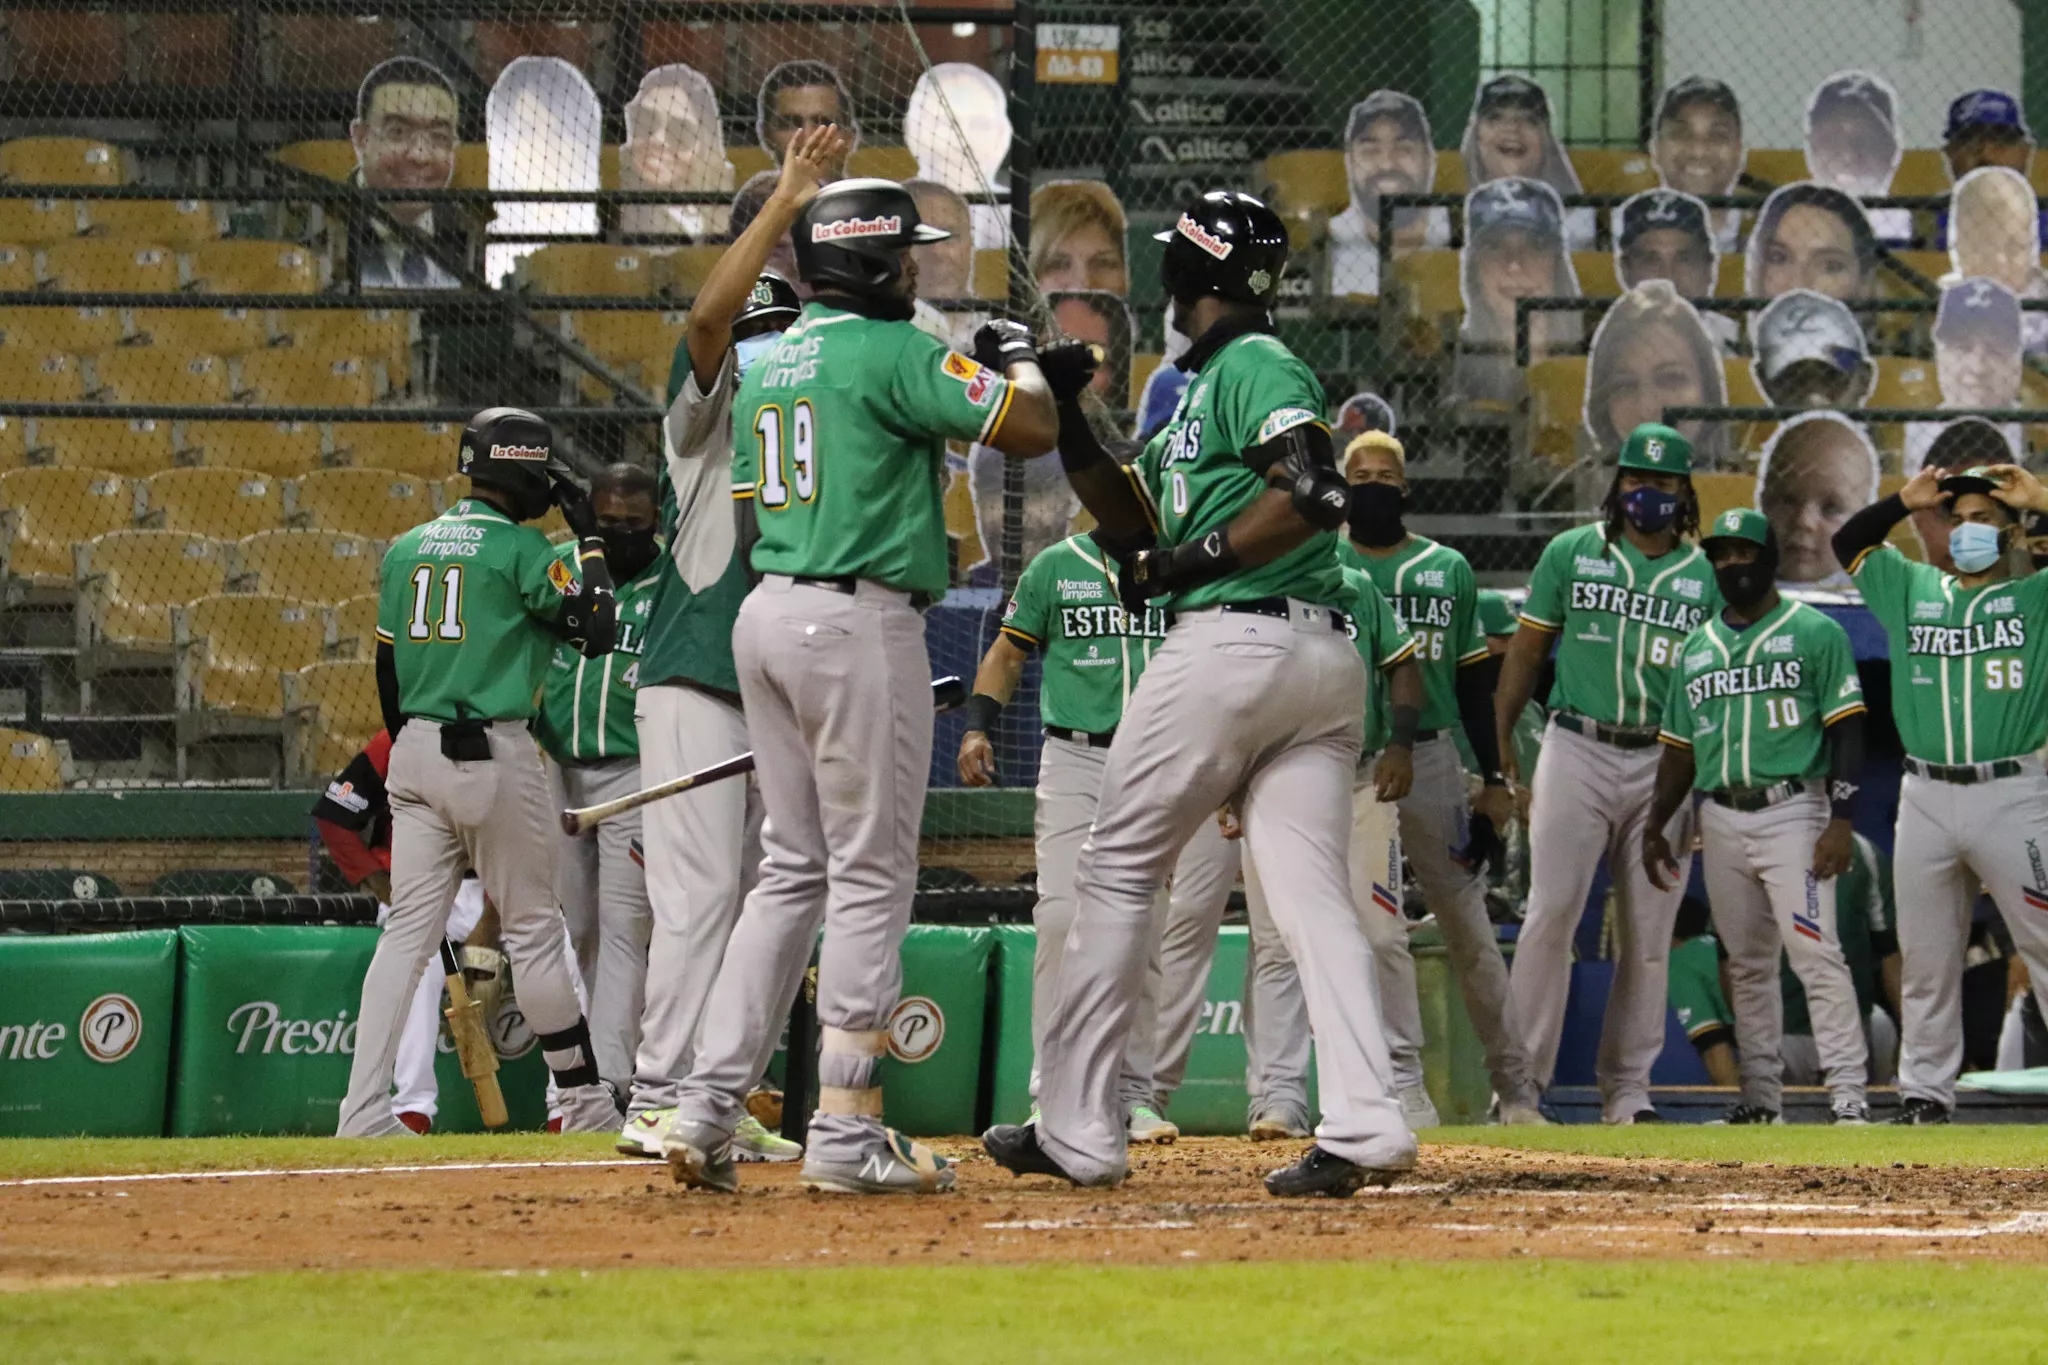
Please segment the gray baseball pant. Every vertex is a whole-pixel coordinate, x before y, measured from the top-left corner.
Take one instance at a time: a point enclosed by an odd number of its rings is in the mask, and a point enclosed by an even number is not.
[[[580,836],[556,835],[559,844],[554,885],[565,916],[589,1000],[592,1043],[601,1076],[623,1092],[630,1083],[638,1040],[647,966],[651,917],[641,851],[642,813],[635,811],[613,817]],[[555,762],[549,766],[560,808],[581,808],[624,796],[641,789],[639,760],[622,758],[584,764]]]
[[[678,1122],[705,1122],[729,1133],[736,1126],[764,1044],[773,1046],[821,922],[824,927],[818,981],[820,1107],[809,1129],[812,1160],[854,1162],[883,1139],[879,1069],[901,988],[900,946],[910,918],[932,738],[931,680],[922,618],[905,595],[864,580],[849,594],[771,574],[748,595],[734,627],[735,656],[767,821],[760,881],[747,897],[711,993],[698,1051],[678,1101]]]
[[[1902,964],[1899,1087],[1902,1098],[1926,1098],[1953,1108],[1954,1082],[1963,1061],[1961,981],[1976,881],[1981,883],[1996,903],[2038,990],[2048,979],[2048,813],[2048,781],[2039,758],[2029,756],[2020,775],[1969,785],[1946,783],[1908,773],[1903,779],[1893,862]]]
[[[349,1086],[339,1114],[338,1136],[372,1136],[405,1133],[391,1110],[390,1095],[400,1035],[415,989],[444,935],[452,900],[464,870],[474,868],[499,916],[522,1011],[538,1036],[551,1071],[569,1070],[593,1062],[581,1046],[549,1048],[544,1039],[582,1026],[572,960],[562,949],[566,928],[553,891],[554,816],[544,764],[529,732],[519,722],[497,722],[486,730],[492,757],[489,761],[454,761],[441,754],[441,725],[418,717],[408,720],[393,744],[387,787],[392,813],[392,911],[365,977]],[[565,1131],[607,1131],[619,1120],[607,1089],[591,1083],[562,1091]]]
[[[1833,1103],[1864,1103],[1868,1055],[1854,984],[1840,946],[1836,917],[1836,882],[1813,877],[1813,847],[1831,817],[1824,794],[1812,790],[1761,811],[1739,812],[1709,800],[1700,807],[1703,873],[1715,930],[1729,956],[1728,971],[1744,1102],[1775,1111],[1782,1108],[1783,997],[1779,966],[1781,946],[1806,992],[1817,1050]]]
[[[1625,750],[1563,728],[1551,720],[1534,777],[1530,819],[1531,891],[1509,979],[1515,1010],[1535,1081],[1546,1088],[1554,1072],[1569,991],[1572,946],[1600,859],[1607,858],[1617,910],[1614,978],[1606,1009],[1596,1065],[1605,1121],[1621,1122],[1649,1106],[1649,1073],[1663,1045],[1671,932],[1689,873],[1694,823],[1689,802],[1674,818],[1666,836],[1680,863],[1671,890],[1659,891],[1642,867],[1642,845],[1659,759],[1658,746]]]
[[[1040,1144],[1071,1176],[1085,1183],[1119,1182],[1128,1166],[1117,1084],[1146,969],[1153,900],[1186,841],[1229,799],[1240,803],[1249,853],[1266,867],[1276,925],[1300,972],[1316,1039],[1323,1118],[1317,1140],[1330,1153],[1369,1166],[1407,1166],[1416,1147],[1390,1091],[1392,1077],[1371,982],[1372,954],[1349,903],[1343,804],[1357,760],[1364,703],[1363,665],[1327,607],[1291,602],[1287,619],[1211,609],[1183,613],[1146,669],[1111,746],[1098,816],[1075,872],[1078,903],[1042,1065]]]
[[[750,773],[679,794],[641,808],[646,888],[652,919],[638,1050],[634,1059],[629,1116],[674,1106],[693,1063],[708,1000],[746,895],[757,879],[761,856],[762,803],[758,781]],[[751,749],[745,715],[734,703],[687,684],[657,684],[639,689],[634,713],[641,747],[641,782],[651,786],[714,765]],[[756,1083],[772,1057],[777,1037],[767,1038],[748,1086]],[[795,979],[778,997],[785,1010],[796,990]]]

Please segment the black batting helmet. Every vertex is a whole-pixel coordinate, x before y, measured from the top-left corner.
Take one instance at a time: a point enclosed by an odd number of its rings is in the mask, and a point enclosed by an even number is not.
[[[553,499],[549,471],[554,459],[551,428],[533,412],[511,407],[494,407],[478,412],[465,427],[461,438],[458,472],[469,477],[473,485],[490,489],[509,499],[511,513],[518,521],[531,521],[545,514]]]
[[[901,253],[904,248],[948,239],[951,233],[921,223],[914,195],[897,182],[876,178],[854,178],[826,185],[802,210],[792,231],[799,278],[812,285],[829,285],[857,296],[882,292],[902,275]]]
[[[748,298],[732,319],[732,333],[735,339],[744,339],[766,331],[785,329],[795,321],[802,309],[802,301],[793,285],[776,271],[763,271],[753,286]]]
[[[1154,239],[1166,243],[1160,276],[1167,295],[1176,301],[1213,295],[1225,300],[1271,307],[1289,254],[1286,229],[1280,217],[1259,199],[1239,191],[1217,190],[1206,193],[1185,207],[1171,230],[1157,234]]]

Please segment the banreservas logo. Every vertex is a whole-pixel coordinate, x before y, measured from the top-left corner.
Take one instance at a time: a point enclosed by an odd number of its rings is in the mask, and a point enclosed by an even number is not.
[[[295,1019],[284,1017],[277,1003],[261,1000],[243,1003],[228,1014],[226,1031],[237,1036],[235,1051],[238,1056],[252,1053],[298,1055],[353,1054],[357,1023],[344,1008],[333,1019]]]

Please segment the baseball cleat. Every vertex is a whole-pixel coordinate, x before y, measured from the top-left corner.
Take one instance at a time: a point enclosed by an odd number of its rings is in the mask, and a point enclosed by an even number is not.
[[[1720,1119],[1711,1121],[1710,1126],[1772,1126],[1782,1124],[1783,1120],[1779,1111],[1762,1106],[1745,1103],[1735,1106]]]
[[[1662,1115],[1653,1108],[1646,1107],[1619,1118],[1610,1119],[1603,1115],[1602,1122],[1611,1126],[1628,1126],[1640,1124],[1659,1124],[1665,1121]]]
[[[1296,1113],[1283,1110],[1263,1111],[1252,1119],[1247,1133],[1254,1142],[1306,1139],[1312,1135],[1306,1120]]]
[[[985,1151],[997,1164],[1015,1175],[1035,1174],[1048,1175],[1078,1185],[1082,1183],[1061,1168],[1051,1156],[1044,1152],[1038,1141],[1036,1123],[1023,1125],[996,1125],[986,1131],[981,1139]]]
[[[705,1188],[724,1193],[738,1193],[739,1182],[729,1136],[710,1124],[699,1122],[679,1122],[672,1118],[667,1133],[662,1142],[662,1153],[669,1165],[673,1182],[692,1188]]]
[[[761,1122],[749,1114],[739,1121],[732,1138],[733,1159],[741,1163],[758,1162],[783,1163],[801,1159],[804,1154],[804,1145],[786,1139],[764,1127]]]
[[[1920,1097],[1911,1097],[1902,1102],[1900,1112],[1889,1121],[1892,1125],[1907,1126],[1944,1125],[1951,1123],[1951,1113],[1949,1108],[1934,1100]]]
[[[1381,1168],[1363,1166],[1329,1152],[1318,1145],[1311,1145],[1295,1164],[1272,1171],[1263,1180],[1269,1195],[1286,1198],[1318,1196],[1336,1198],[1348,1198],[1367,1185],[1390,1187],[1398,1175],[1411,1167]]]
[[[432,1127],[432,1116],[420,1111],[400,1111],[395,1115],[399,1122],[412,1133],[422,1135],[429,1133]]]
[[[767,1086],[761,1086],[751,1091],[746,1098],[746,1108],[749,1114],[764,1127],[772,1131],[780,1130],[783,1120],[784,1092]]]
[[[586,1133],[609,1132],[617,1129],[623,1118],[623,1111],[612,1088],[603,1082],[560,1088],[557,1095],[557,1104],[561,1112],[562,1124],[558,1131],[568,1133]]]
[[[1541,1112],[1539,1105],[1525,1102],[1499,1103],[1496,1114],[1498,1123],[1503,1126],[1548,1126],[1551,1120]]]
[[[1177,1126],[1149,1106],[1139,1105],[1133,1108],[1127,1120],[1127,1139],[1130,1144],[1170,1145],[1178,1139],[1180,1132]]]
[[[1423,1085],[1418,1084],[1400,1090],[1397,1095],[1404,1121],[1411,1131],[1441,1126],[1441,1120],[1437,1110]]]
[[[627,1122],[615,1143],[615,1150],[624,1155],[660,1159],[664,1156],[662,1144],[677,1111],[671,1107],[645,1111]]]
[[[1867,1103],[1860,1101],[1840,1101],[1831,1105],[1831,1122],[1837,1125],[1854,1126],[1868,1126],[1872,1121],[1870,1108]]]
[[[891,1129],[885,1129],[883,1139],[856,1161],[833,1162],[808,1157],[801,1172],[802,1184],[809,1191],[867,1195],[943,1193],[953,1190],[955,1179],[954,1163]]]

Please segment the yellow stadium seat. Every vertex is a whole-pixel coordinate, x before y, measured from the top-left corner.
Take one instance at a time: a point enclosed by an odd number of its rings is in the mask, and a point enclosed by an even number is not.
[[[25,730],[0,727],[0,790],[11,792],[48,792],[62,790],[65,786],[62,757],[57,742],[46,736]]]
[[[194,421],[181,424],[178,443],[181,459],[192,463],[258,472],[278,479],[296,477],[323,465],[323,438],[318,426],[309,422],[229,421]]]
[[[30,446],[51,464],[68,469],[106,471],[132,477],[151,474],[170,468],[175,462],[172,422],[146,419],[88,418],[36,418]]]
[[[220,207],[202,200],[100,200],[85,201],[81,206],[85,228],[92,236],[180,248],[213,241],[221,236],[226,222]]]
[[[906,146],[862,145],[854,150],[848,159],[847,172],[848,177],[873,177],[901,181],[913,178],[918,174],[917,158]]]
[[[519,286],[535,294],[635,297],[654,294],[659,287],[655,253],[646,250],[599,244],[556,244],[548,245],[519,261],[515,278]]]
[[[25,466],[29,446],[26,419],[0,414],[0,472]]]
[[[1753,507],[1755,495],[1755,475],[1747,472],[1699,472],[1691,476],[1699,506],[1701,525],[1710,526],[1715,517],[1731,509]]]
[[[228,543],[193,533],[153,529],[129,529],[104,533],[80,547],[77,562],[80,585],[84,592],[92,638],[120,644],[169,644],[172,638],[170,608],[225,588]]]
[[[734,166],[735,186],[742,186],[755,175],[775,168],[775,164],[769,153],[757,145],[736,145],[727,147],[727,159]]]
[[[1568,153],[1585,193],[1627,195],[1655,187],[1660,183],[1657,171],[1646,151],[1623,148],[1571,148]]]
[[[35,265],[35,253],[32,247],[26,245],[0,244],[0,289],[11,291],[27,291],[39,286]]]
[[[239,395],[267,406],[296,406],[367,407],[382,398],[384,391],[382,367],[357,357],[337,357],[293,347],[268,349],[247,355],[240,362]]]
[[[1758,407],[1767,405],[1768,401],[1757,386],[1750,361],[1740,357],[1724,357],[1722,363],[1727,401],[1731,407]],[[1776,429],[1777,423],[1758,421],[1744,421],[1733,424],[1730,435],[1732,450],[1753,455],[1758,452]]]
[[[80,292],[96,291],[170,293],[181,287],[175,253],[168,248],[122,241],[77,238],[49,245],[42,251],[42,277],[47,285],[63,291]]]
[[[375,647],[375,630],[380,600],[374,595],[363,595],[344,600],[335,606],[336,637],[334,647],[337,658],[373,658]]]
[[[1008,252],[1002,248],[978,249],[974,254],[972,268],[972,290],[975,297],[983,299],[1000,300],[1008,297],[1010,264]]]
[[[0,181],[18,184],[86,185],[119,185],[126,181],[126,163],[119,149],[94,139],[71,137],[27,137],[0,143]]]
[[[1949,253],[1939,250],[1895,249],[1890,254],[1897,262],[1925,278],[1930,284],[1935,283],[1953,268]],[[1882,274],[1888,295],[1895,297],[1925,297],[1917,286],[1910,284],[1896,272],[1886,271]]]
[[[1431,188],[1433,193],[1454,194],[1465,194],[1468,188],[1466,171],[1462,159],[1462,153],[1457,149],[1438,150],[1436,165]]]
[[[296,349],[338,358],[354,356],[383,363],[392,388],[406,386],[412,372],[413,350],[420,337],[419,317],[416,313],[385,309],[327,310],[285,312],[274,315],[278,334]]]
[[[0,199],[0,241],[31,246],[43,246],[76,236],[79,232],[80,206],[76,201],[55,199]]]
[[[217,467],[187,466],[165,470],[142,480],[142,517],[147,526],[233,538],[284,525],[284,482],[256,471]]]
[[[236,553],[239,588],[326,602],[333,602],[376,591],[380,560],[373,543],[365,537],[326,530],[275,530],[255,533],[240,540]]]
[[[291,242],[232,239],[197,243],[186,255],[192,288],[204,293],[317,294],[324,283],[324,260],[304,247]]]
[[[181,648],[177,685],[179,710],[225,711],[248,717],[280,718],[284,712],[279,674],[322,661],[328,639],[328,616],[321,604],[267,594],[212,594],[174,610],[174,642]]]
[[[1740,252],[1721,255],[1717,260],[1714,293],[1718,298],[1738,298],[1744,296],[1745,282],[1745,255]]]
[[[244,309],[140,308],[128,311],[135,342],[176,351],[235,357],[263,348],[271,342],[265,313]]]
[[[301,781],[340,771],[382,726],[374,664],[366,660],[324,660],[283,675],[286,705],[294,721],[293,764]]]
[[[0,310],[0,343],[37,352],[61,352],[88,354],[121,344],[125,335],[121,310],[101,307],[31,307]]]
[[[1879,356],[1875,358],[1876,380],[1867,406],[1879,408],[1933,408],[1941,406],[1941,396],[1934,363],[1930,360],[1911,357]]]
[[[1588,250],[1571,252],[1574,271],[1579,283],[1581,294],[1589,298],[1606,297],[1618,297],[1622,292],[1613,255],[1609,252]]]
[[[1271,190],[1273,207],[1284,216],[1306,216],[1317,211],[1334,216],[1349,206],[1349,188],[1344,165],[1344,153],[1337,149],[1308,149],[1281,152],[1268,156],[1260,166],[1260,179]]]
[[[1750,177],[1778,186],[1806,180],[1808,176],[1804,151],[1798,148],[1779,149],[1751,147],[1747,151],[1743,171]]]
[[[1950,173],[1943,153],[1936,148],[1910,148],[1903,151],[1891,182],[1890,193],[1899,196],[1946,196],[1952,188]]]
[[[82,367],[77,358],[64,353],[31,351],[26,348],[0,346],[0,400],[24,402],[78,402],[84,399],[86,384]]]
[[[708,246],[689,246],[676,249],[658,259],[659,289],[683,299],[693,298],[700,290],[712,267],[726,249],[721,245]]]
[[[617,374],[658,396],[666,392],[666,381],[687,314],[682,312],[589,312],[570,315],[569,335]],[[584,392],[601,401],[608,395],[610,387],[564,360],[564,371],[575,373]]]
[[[474,189],[489,188],[488,147],[482,143],[464,143],[457,146],[455,171],[451,184],[451,188]]]
[[[161,347],[124,347],[101,352],[92,362],[96,382],[94,393],[106,402],[213,405],[229,403],[232,393],[228,361],[218,356],[187,353]]]
[[[127,482],[105,471],[52,468],[24,468],[0,474],[0,518],[4,518],[8,576],[46,587],[73,581],[73,545],[99,535],[129,527],[133,521],[133,495]]]
[[[385,541],[436,516],[431,484],[425,480],[374,469],[334,468],[315,471],[299,479],[293,510],[295,522],[313,529],[345,532]]]
[[[358,158],[352,144],[344,139],[304,141],[288,144],[273,152],[273,159],[299,170],[336,181],[344,180],[356,169]]]
[[[1563,466],[1575,461],[1583,418],[1587,360],[1582,355],[1542,359],[1530,364],[1527,373],[1529,452]]]
[[[1406,342],[1411,348],[1426,354],[1442,351],[1455,333],[1463,311],[1460,278],[1459,252],[1449,249],[1419,249],[1396,258],[1394,265],[1395,288],[1406,322]]]
[[[456,466],[460,429],[448,423],[392,423],[336,423],[331,426],[329,448],[335,463],[360,468],[373,468],[430,479],[444,475]]]

